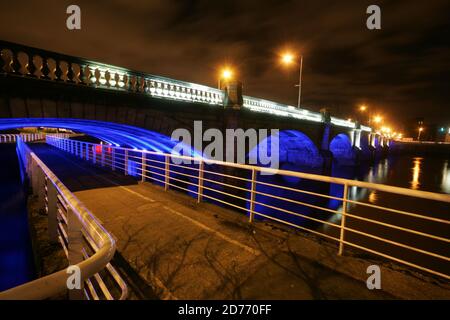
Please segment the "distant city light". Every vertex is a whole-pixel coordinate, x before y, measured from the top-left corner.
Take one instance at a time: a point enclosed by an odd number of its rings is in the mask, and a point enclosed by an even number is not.
[[[376,123],[380,123],[382,121],[382,117],[380,116],[375,116],[374,119],[375,124]]]
[[[367,110],[367,106],[365,105],[361,105],[359,109],[359,110],[363,112]]]

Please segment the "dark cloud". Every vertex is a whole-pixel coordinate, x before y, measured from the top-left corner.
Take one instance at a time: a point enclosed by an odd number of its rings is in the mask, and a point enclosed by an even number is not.
[[[311,110],[328,106],[341,116],[350,116],[358,103],[364,102],[377,109],[397,124],[423,115],[431,122],[450,123],[449,100],[450,45],[448,39],[450,24],[448,17],[450,6],[448,1],[377,1],[382,10],[382,30],[370,31],[365,27],[366,9],[373,1],[338,1],[240,0],[216,1],[204,0],[166,1],[162,0],[56,1],[1,1],[0,22],[0,38],[153,73],[215,86],[218,67],[224,63],[235,65],[244,84],[245,93],[295,105],[297,97],[294,85],[297,79],[296,70],[284,70],[276,62],[278,52],[286,47],[294,48],[304,55],[303,101]],[[82,10],[82,31],[68,31],[65,27],[65,9],[70,4],[78,4]]]

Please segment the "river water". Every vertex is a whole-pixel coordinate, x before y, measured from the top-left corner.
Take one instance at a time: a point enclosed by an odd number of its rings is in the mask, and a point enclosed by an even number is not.
[[[0,291],[13,287],[31,280],[35,278],[34,266],[28,222],[26,202],[26,193],[22,182],[19,164],[14,144],[0,144],[0,234]]]
[[[403,156],[396,155],[379,160],[372,165],[364,165],[354,168],[334,166],[331,174],[334,176],[407,188],[413,190],[420,190],[446,194],[450,194],[450,159],[440,157],[403,155]],[[373,205],[372,207],[350,204],[348,208],[349,213],[364,218],[372,219],[448,239],[450,235],[450,226],[445,224],[378,209],[373,206],[380,206],[450,221],[450,207],[448,203],[420,199],[410,196],[404,196],[373,190],[361,189],[354,187],[349,190],[349,199]],[[368,233],[396,242],[448,257],[450,253],[448,243],[440,240],[397,229],[371,223],[354,218],[350,218],[346,222],[347,227]],[[374,238],[367,237],[360,234],[348,232],[345,239],[371,249],[446,274],[450,274],[450,265],[447,261],[400,246],[383,243]],[[340,215],[334,215],[328,219],[334,222],[340,223]],[[342,196],[342,190],[335,190],[332,195]],[[330,228],[323,227],[327,232],[336,235]]]

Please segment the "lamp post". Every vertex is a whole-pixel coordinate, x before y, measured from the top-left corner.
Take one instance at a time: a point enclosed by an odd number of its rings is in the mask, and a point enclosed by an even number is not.
[[[302,73],[303,59],[303,55],[300,55],[299,68],[299,81],[298,85],[295,85],[299,87],[298,96],[298,102],[297,106],[300,110],[301,103],[301,99],[302,81]],[[290,65],[295,63],[295,58],[293,54],[289,52],[287,52],[282,55],[281,59],[282,63],[286,65]]]
[[[422,132],[424,129],[423,127],[419,127],[418,132],[419,130],[417,140],[420,141],[420,137]]]

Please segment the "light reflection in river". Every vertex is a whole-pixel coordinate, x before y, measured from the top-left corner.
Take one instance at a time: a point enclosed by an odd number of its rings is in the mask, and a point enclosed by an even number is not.
[[[448,161],[447,159],[444,163],[442,173],[442,181],[441,186],[442,190],[446,193],[450,193],[450,169],[448,166]]]
[[[411,187],[411,189],[415,190],[419,189],[420,185],[420,180],[421,166],[423,158],[417,157],[412,160],[414,160],[413,163],[414,165],[412,169],[413,174],[412,179],[411,183],[410,181]]]

